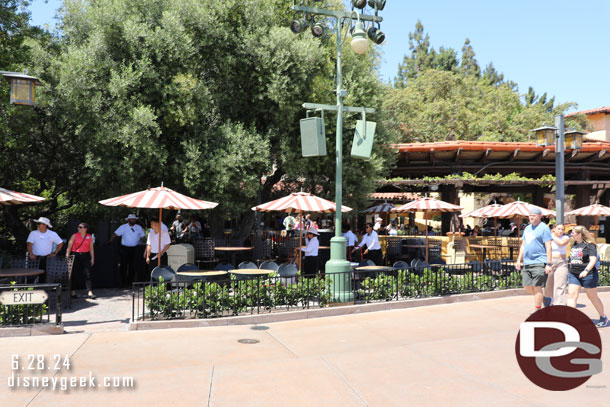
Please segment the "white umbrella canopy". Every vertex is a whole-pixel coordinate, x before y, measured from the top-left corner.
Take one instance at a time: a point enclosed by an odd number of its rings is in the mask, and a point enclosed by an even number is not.
[[[302,218],[303,212],[332,213],[336,212],[336,203],[327,200],[305,192],[297,192],[281,198],[250,208],[255,211],[267,212],[276,211],[290,213],[300,213]],[[300,248],[301,244],[302,233],[299,233],[299,265],[301,262],[301,252]],[[341,212],[348,212],[353,209],[342,205]]]
[[[489,211],[488,216],[491,217],[505,218],[522,217],[528,217],[530,213],[530,209],[534,208],[538,208],[542,212],[542,216],[556,216],[555,212],[551,210],[521,201],[515,201],[510,203],[503,205],[499,208]]]
[[[458,215],[463,218],[467,217],[480,218],[489,218],[491,213],[499,209],[504,205],[496,204],[491,204],[475,210],[474,210],[464,214]],[[497,217],[494,217],[495,223],[494,228],[494,232],[497,237]]]
[[[45,198],[25,193],[10,190],[0,187],[0,205],[12,205],[21,204],[34,203],[41,202],[46,200]]]
[[[598,203],[577,209],[576,209],[565,214],[566,216],[570,215],[581,216],[594,216],[595,218],[596,234],[596,238],[598,236],[598,232],[597,228],[598,224],[598,216],[610,216],[610,207],[605,206]]]
[[[389,213],[393,211],[396,207],[393,204],[385,202],[383,203],[382,203],[360,211],[361,214],[376,214]]]
[[[106,199],[98,202],[107,206],[117,206],[137,208],[159,208],[159,222],[162,222],[162,209],[183,209],[198,210],[211,209],[217,206],[218,203],[200,200],[192,198],[172,190],[166,187],[161,186],[113,198]],[[159,248],[161,248],[161,233],[159,233]],[[158,266],[160,266],[161,256],[158,256]]]

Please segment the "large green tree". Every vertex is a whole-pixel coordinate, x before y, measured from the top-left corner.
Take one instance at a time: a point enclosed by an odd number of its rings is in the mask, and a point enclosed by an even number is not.
[[[334,103],[335,47],[333,36],[316,39],[308,32],[296,36],[289,31],[291,2],[276,0],[177,0],[170,2],[163,0],[66,0],[60,14],[59,34],[52,44],[32,40],[32,59],[39,62],[35,69],[46,85],[40,97],[39,114],[43,119],[25,140],[37,143],[41,154],[56,148],[58,153],[40,161],[47,166],[47,174],[29,174],[28,178],[50,194],[56,208],[72,207],[69,211],[92,212],[97,200],[162,184],[202,199],[221,203],[208,219],[219,232],[226,216],[237,220],[243,236],[250,231],[254,218],[250,206],[293,190],[310,190],[334,200],[334,114],[327,114],[328,157],[302,159],[300,149],[299,120],[304,114],[302,102]],[[347,43],[344,50],[344,88],[348,90],[347,105],[381,108],[384,89],[376,74],[378,55],[371,49],[366,56],[354,56]],[[389,133],[380,124],[372,161],[344,160],[344,193],[346,205],[362,206],[366,194],[375,187],[375,181],[386,173],[391,155],[383,146],[390,142]],[[345,152],[349,152],[355,117],[347,116],[344,135]]]

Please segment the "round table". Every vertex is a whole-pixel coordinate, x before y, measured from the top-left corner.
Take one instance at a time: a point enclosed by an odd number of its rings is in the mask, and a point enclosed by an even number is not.
[[[242,269],[238,269],[230,270],[229,273],[236,275],[238,279],[246,280],[251,279],[255,279],[258,277],[267,277],[274,270],[256,269],[249,269],[246,268]]]
[[[228,252],[226,253],[231,253],[232,258],[231,256],[233,266],[235,266],[236,253],[240,251],[246,251],[251,250],[254,248],[252,247],[235,247],[231,246],[229,247],[215,247],[214,250],[219,251]]]
[[[201,270],[203,271],[188,271],[176,273],[178,277],[179,276],[184,278],[185,280],[190,281],[196,280],[203,281],[222,279],[223,276],[227,276],[228,272],[220,270],[207,271]]]
[[[6,269],[0,269],[0,278],[8,277],[23,278],[25,282],[28,277],[38,276],[44,274],[46,270],[31,268],[10,268]]]

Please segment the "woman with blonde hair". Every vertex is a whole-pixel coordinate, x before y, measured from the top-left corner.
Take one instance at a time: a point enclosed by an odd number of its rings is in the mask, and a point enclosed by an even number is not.
[[[552,305],[566,305],[567,301],[566,297],[568,285],[568,266],[566,260],[566,250],[570,239],[565,234],[565,228],[563,224],[555,224],[552,229],[552,238],[551,242],[552,256],[552,271],[548,274],[546,283],[544,289],[544,303],[545,307]]]
[[[599,314],[600,317],[596,327],[605,327],[608,323],[608,319],[604,312],[604,307],[597,293],[597,289],[599,278],[598,271],[596,267],[597,259],[597,251],[595,242],[595,238],[584,226],[577,226],[571,230],[573,240],[568,260],[569,268],[568,280],[569,284],[567,305],[576,308],[580,288],[583,287],[587,296]]]

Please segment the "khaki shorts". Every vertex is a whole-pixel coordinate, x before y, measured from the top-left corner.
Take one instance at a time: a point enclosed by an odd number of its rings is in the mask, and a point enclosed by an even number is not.
[[[522,268],[521,272],[522,278],[522,283],[524,287],[529,286],[538,286],[542,287],[546,284],[547,276],[545,272],[545,263],[538,263],[536,264],[532,264],[526,265]]]

